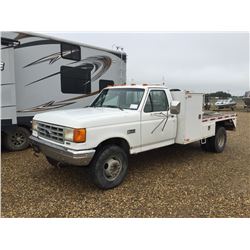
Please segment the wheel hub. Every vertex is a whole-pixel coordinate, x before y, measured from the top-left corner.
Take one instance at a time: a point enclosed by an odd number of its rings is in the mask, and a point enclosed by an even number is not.
[[[19,146],[21,146],[24,142],[25,144],[25,139],[23,134],[17,133],[16,133],[12,136],[11,140],[14,145]]]
[[[121,162],[117,159],[113,157],[107,160],[104,165],[104,175],[107,180],[111,181],[115,180],[120,173],[122,168],[122,166]]]
[[[222,134],[218,139],[218,145],[220,148],[223,147],[223,146],[225,142],[225,138]]]

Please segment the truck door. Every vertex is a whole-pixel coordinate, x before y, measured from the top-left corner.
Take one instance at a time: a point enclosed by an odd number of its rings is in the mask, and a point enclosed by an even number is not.
[[[158,143],[158,147],[174,143],[176,135],[177,123],[176,119],[176,115],[170,114],[169,108],[169,104],[167,96],[165,90],[152,89],[148,94],[144,107],[141,114],[141,137],[142,147],[145,147],[149,149],[157,147]]]
[[[2,125],[8,124],[9,125],[15,124],[17,123],[16,116],[16,87],[15,82],[14,61],[14,49],[11,45],[10,47],[1,44],[1,90],[2,94],[1,103],[1,110],[2,114],[1,117],[1,121]]]

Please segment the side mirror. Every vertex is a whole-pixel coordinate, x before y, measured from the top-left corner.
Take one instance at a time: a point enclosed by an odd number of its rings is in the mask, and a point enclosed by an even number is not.
[[[172,101],[171,104],[170,109],[170,113],[172,114],[176,114],[177,116],[180,112],[180,101]]]

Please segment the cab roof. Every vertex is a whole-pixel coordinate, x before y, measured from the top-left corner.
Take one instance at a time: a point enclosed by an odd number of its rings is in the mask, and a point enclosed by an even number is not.
[[[154,84],[139,84],[141,85],[137,84],[139,85],[133,84],[129,85],[119,85],[109,86],[106,88],[111,88],[109,89],[116,88],[126,88],[145,89],[154,88],[167,89],[167,87],[162,85]]]

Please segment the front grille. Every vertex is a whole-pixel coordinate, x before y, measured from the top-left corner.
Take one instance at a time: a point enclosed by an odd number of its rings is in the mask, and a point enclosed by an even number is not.
[[[64,143],[64,132],[63,127],[58,126],[56,125],[40,122],[38,122],[38,134],[39,136],[50,140],[55,141],[59,143]]]

